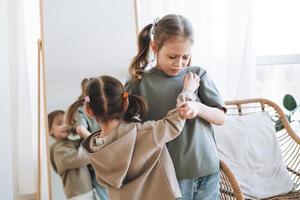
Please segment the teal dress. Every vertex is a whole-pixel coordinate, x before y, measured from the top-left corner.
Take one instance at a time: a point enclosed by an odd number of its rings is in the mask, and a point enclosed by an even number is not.
[[[76,120],[76,124],[77,126],[80,125],[84,126],[88,131],[92,133],[96,132],[100,130],[100,126],[99,128],[97,121],[93,118],[90,117],[85,114],[84,107],[82,106],[78,108],[77,113]]]
[[[99,128],[97,121],[95,119],[90,117],[85,114],[83,105],[82,106],[78,108],[77,113],[76,120],[76,124],[77,126],[80,125],[84,126],[89,132],[94,133],[100,130],[100,126]],[[88,165],[89,170],[91,175],[92,180],[92,184],[95,189],[98,196],[101,200],[109,200],[109,197],[106,189],[97,182],[95,172],[91,165]]]

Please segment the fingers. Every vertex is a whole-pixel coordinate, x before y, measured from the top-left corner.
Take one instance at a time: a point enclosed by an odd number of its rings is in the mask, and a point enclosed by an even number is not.
[[[185,101],[183,102],[182,102],[178,104],[177,103],[177,108],[181,108],[186,106],[187,104],[187,102]]]
[[[191,74],[192,78],[193,79],[195,80],[195,82],[199,82],[200,80],[200,78],[196,73],[190,72],[192,75]]]
[[[186,102],[185,102],[178,104],[177,108],[179,109],[180,113],[184,116],[189,116],[187,115],[191,114],[192,111],[191,110]]]
[[[179,112],[180,110],[180,115],[187,119],[189,119],[193,118],[194,115],[192,110],[186,107],[182,107],[184,108],[180,108]]]
[[[189,72],[188,75],[189,79],[193,79],[194,77],[194,73],[193,72]]]
[[[189,80],[200,81],[200,78],[196,73],[190,72],[189,73],[185,75],[185,80]]]
[[[184,88],[189,89],[194,92],[199,86],[200,84],[200,80],[199,76],[196,73],[190,72],[185,75],[184,84]]]
[[[178,108],[180,109],[180,111],[184,112],[188,112],[190,109],[186,106]]]
[[[200,78],[195,72],[194,74],[194,79],[198,82],[200,82]]]
[[[189,73],[185,75],[185,79],[186,79],[190,80],[194,78],[195,74],[193,72],[189,72]]]
[[[178,111],[179,110],[181,116],[182,116],[187,119],[191,119],[196,117],[198,115],[197,108],[195,103],[191,101],[186,101],[181,103],[180,102],[177,106]]]

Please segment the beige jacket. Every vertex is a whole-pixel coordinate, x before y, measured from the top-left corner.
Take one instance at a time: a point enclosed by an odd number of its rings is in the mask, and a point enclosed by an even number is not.
[[[64,192],[67,198],[70,198],[87,192],[92,191],[93,187],[92,186],[91,177],[87,165],[90,163],[87,157],[80,147],[81,140],[73,141],[68,140],[64,140],[55,143],[50,146],[50,160],[53,168],[60,176],[63,184]]]
[[[180,117],[178,111],[172,110],[162,120],[154,121],[148,121],[144,123],[121,123],[100,146],[95,144],[96,139],[100,132],[91,135],[82,142],[83,149],[86,151],[89,159],[96,172],[97,180],[106,187],[112,200],[173,200],[181,197],[181,195],[172,161],[165,144],[178,136],[184,126],[185,120]]]

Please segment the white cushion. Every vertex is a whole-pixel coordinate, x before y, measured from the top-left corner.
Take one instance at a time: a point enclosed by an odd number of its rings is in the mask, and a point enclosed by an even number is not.
[[[214,126],[216,140],[220,158],[226,162],[236,177],[240,185],[243,192],[248,196],[255,198],[266,198],[281,194],[285,194],[292,190],[293,186],[293,182],[290,177],[286,168],[282,160],[281,150],[276,137],[275,128],[269,116],[265,113],[259,113],[241,116],[228,116],[224,126]]]

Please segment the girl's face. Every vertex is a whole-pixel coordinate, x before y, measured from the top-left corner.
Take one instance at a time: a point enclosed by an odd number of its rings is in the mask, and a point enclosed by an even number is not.
[[[155,42],[151,44],[152,49],[157,56],[157,67],[165,73],[170,76],[175,76],[180,73],[181,70],[187,66],[190,60],[191,56],[191,54],[192,42],[188,39],[180,37],[173,37],[164,43],[162,47],[159,51],[156,51],[156,47]]]
[[[54,136],[57,140],[62,140],[67,138],[70,133],[68,129],[66,127],[64,123],[64,115],[62,114],[60,114],[54,117],[52,126],[49,131],[50,131],[50,134]]]

